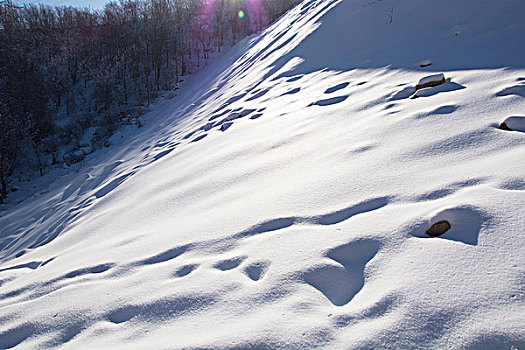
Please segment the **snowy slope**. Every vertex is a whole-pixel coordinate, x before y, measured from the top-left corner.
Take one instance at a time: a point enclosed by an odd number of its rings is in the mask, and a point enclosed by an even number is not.
[[[518,125],[525,114],[525,1],[315,0],[302,3],[262,33],[238,44],[227,57],[189,79],[179,97],[159,103],[147,117],[144,131],[121,130],[131,138],[123,144],[116,134],[111,148],[90,157],[84,167],[53,182],[46,191],[2,212],[0,264],[0,348],[88,348],[349,349],[375,348],[410,349],[525,349],[525,241],[523,237],[525,198],[525,133],[497,128],[509,116]],[[421,78],[443,72],[445,84],[414,91]],[[452,228],[440,237],[430,237],[424,232],[439,220],[447,220]]]

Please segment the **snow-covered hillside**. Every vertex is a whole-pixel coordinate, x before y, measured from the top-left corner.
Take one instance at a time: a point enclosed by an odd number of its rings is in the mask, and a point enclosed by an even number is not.
[[[219,61],[187,80],[180,96],[160,102],[146,118],[144,129],[117,132],[109,149],[92,154],[78,171],[57,179],[44,191],[15,206],[4,206],[0,219],[0,348],[261,349],[386,349],[525,349],[525,132],[525,1],[477,0],[309,0],[296,7],[262,33],[245,40]],[[434,224],[445,219],[452,227],[437,238],[425,233]],[[444,73],[445,83],[415,90],[429,81],[424,77]]]

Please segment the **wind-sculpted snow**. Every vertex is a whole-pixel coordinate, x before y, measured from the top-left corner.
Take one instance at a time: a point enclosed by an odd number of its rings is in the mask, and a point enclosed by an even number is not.
[[[360,291],[364,284],[364,270],[366,265],[374,256],[378,250],[378,242],[371,241],[360,241],[348,243],[333,249],[327,253],[328,257],[339,263],[343,267],[333,264],[321,265],[305,272],[303,276],[304,280],[320,291],[324,295],[336,306],[343,306],[350,302],[355,295]]]
[[[38,194],[0,210],[0,348],[305,349],[315,348],[338,349],[468,349],[525,347],[524,247],[525,139],[521,127],[525,105],[523,93],[525,47],[522,43],[524,2],[516,1],[406,1],[312,0],[302,3],[260,33],[248,38],[196,75],[188,77],[176,98],[159,101],[146,116],[143,129],[121,128],[112,139],[112,147],[90,154],[83,164],[67,175],[45,174]],[[446,221],[449,229],[432,238],[427,233],[430,227]],[[437,74],[446,82],[422,88],[417,83]]]

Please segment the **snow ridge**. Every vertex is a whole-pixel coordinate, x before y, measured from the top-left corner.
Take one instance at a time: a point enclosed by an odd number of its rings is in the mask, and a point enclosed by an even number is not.
[[[310,0],[302,3],[258,35],[246,39],[214,65],[190,78],[178,100],[161,101],[146,118],[148,124],[131,141],[92,155],[78,172],[56,180],[48,190],[0,216],[0,348],[73,348],[296,349],[313,348],[460,349],[525,348],[524,241],[521,236],[525,198],[525,135],[522,129],[525,73],[524,21],[525,5],[522,1]],[[435,238],[425,232],[439,221],[447,221],[451,228]]]

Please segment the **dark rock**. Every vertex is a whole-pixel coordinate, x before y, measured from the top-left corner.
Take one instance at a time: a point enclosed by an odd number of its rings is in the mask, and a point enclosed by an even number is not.
[[[220,131],[226,131],[233,123],[232,121],[228,121],[228,122],[223,123],[220,128]]]
[[[499,126],[499,129],[507,131],[513,131],[504,123],[506,122],[502,122]]]
[[[437,86],[445,83],[445,78],[441,79],[443,80],[435,81],[431,81],[420,85],[416,85],[416,90],[422,89],[425,88]]]
[[[420,80],[416,86],[416,90],[437,86],[445,83],[446,81],[443,73],[438,73],[440,74],[435,74],[428,76],[425,77],[421,79]]]
[[[446,232],[451,228],[451,226],[449,222],[445,220],[443,220],[433,224],[426,232],[426,234],[432,237],[435,237],[440,236]]]

